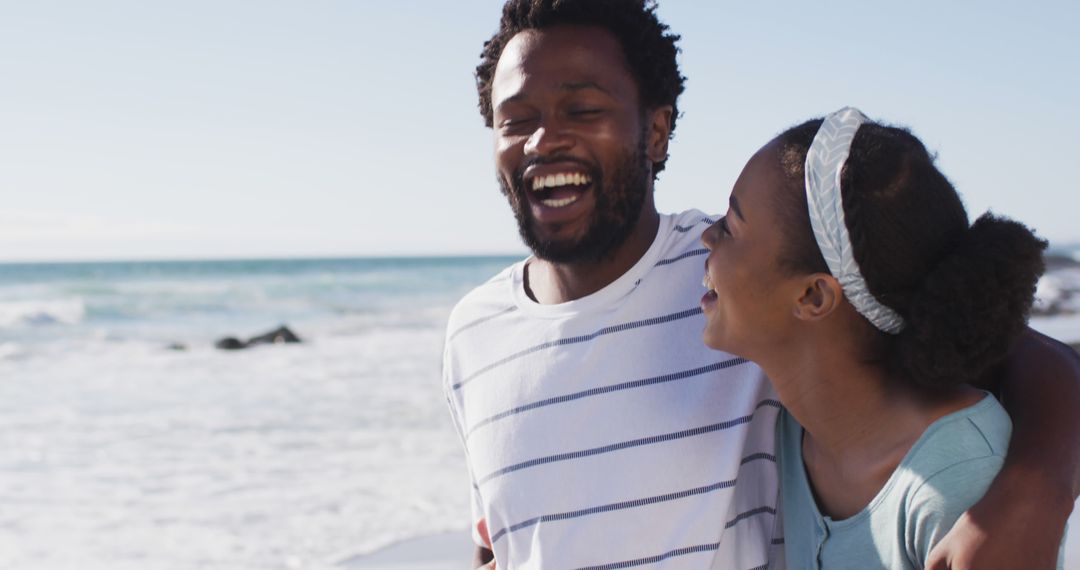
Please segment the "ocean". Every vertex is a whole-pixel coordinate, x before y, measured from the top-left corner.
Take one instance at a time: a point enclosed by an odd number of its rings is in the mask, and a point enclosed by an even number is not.
[[[440,258],[432,259],[352,259],[0,265],[0,569],[323,569],[404,539],[465,528],[468,516],[468,482],[460,443],[451,426],[440,384],[440,363],[445,322],[456,299],[512,262],[514,258]],[[304,342],[260,346],[236,351],[215,350],[214,341],[225,336],[248,338],[286,323]]]
[[[400,541],[466,529],[468,514],[468,482],[460,444],[450,424],[439,380],[444,325],[455,300],[516,258],[413,258],[32,264],[0,264],[0,569],[340,569],[363,555]],[[1071,342],[1080,341],[1080,268],[1066,260],[1080,257],[1071,249],[1039,285],[1043,315],[1032,320],[1035,327]],[[247,338],[287,324],[304,342],[255,346],[235,351],[216,350],[214,343],[225,336]]]

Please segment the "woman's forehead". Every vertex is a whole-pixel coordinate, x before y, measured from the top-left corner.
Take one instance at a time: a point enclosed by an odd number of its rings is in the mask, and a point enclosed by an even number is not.
[[[779,146],[775,140],[762,147],[750,158],[736,182],[731,194],[731,198],[738,203],[745,218],[758,217],[764,217],[761,211],[772,209],[775,200],[779,197],[778,193],[782,191],[784,179],[781,171],[779,157]]]

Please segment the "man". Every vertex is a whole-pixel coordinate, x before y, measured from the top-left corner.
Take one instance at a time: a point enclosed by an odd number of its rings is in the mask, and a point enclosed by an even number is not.
[[[481,113],[494,132],[497,176],[533,257],[512,266],[466,296],[455,309],[448,327],[443,376],[451,413],[465,446],[472,483],[474,539],[492,550],[503,568],[624,568],[651,565],[673,568],[765,568],[782,539],[777,517],[773,424],[778,405],[762,373],[751,363],[706,349],[700,339],[703,324],[697,302],[704,253],[697,238],[710,221],[698,211],[660,216],[653,201],[653,182],[664,167],[683,83],[676,62],[676,40],[643,0],[508,0],[498,33],[486,44],[477,74]],[[1010,461],[986,496],[938,547],[937,558],[954,568],[1050,568],[1078,487],[1080,432],[1071,412],[1080,406],[1080,365],[1057,345],[1032,333],[1016,347],[1000,373],[1007,379],[1001,393],[1016,423]],[[481,562],[492,553],[480,548]]]

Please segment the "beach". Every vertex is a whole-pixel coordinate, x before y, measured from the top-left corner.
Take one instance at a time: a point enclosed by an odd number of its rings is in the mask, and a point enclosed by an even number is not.
[[[460,442],[450,423],[440,383],[443,326],[457,298],[511,262],[514,258],[403,258],[5,265],[0,273],[0,505],[0,569],[83,569],[436,570],[465,567],[473,554],[468,531],[468,481]],[[1054,307],[1033,317],[1032,326],[1067,341],[1080,344],[1080,272],[1069,266],[1057,269],[1040,286],[1043,305]],[[301,338],[299,343],[257,345],[229,352],[214,347],[225,336],[247,339],[285,324]],[[1080,536],[1071,536],[1066,568],[1080,570]],[[1071,528],[1080,527],[1080,516],[1073,514]]]
[[[468,531],[463,530],[412,539],[388,546],[374,553],[346,561],[341,565],[349,570],[459,570],[467,567],[474,554],[474,548]]]
[[[1077,511],[1074,505],[1074,511],[1069,521],[1069,533],[1066,537],[1065,546],[1065,561],[1064,570],[1080,570],[1080,512]]]
[[[383,549],[373,554],[348,561],[342,565],[349,570],[455,570],[466,567],[462,560],[470,561],[472,553],[471,540],[466,530],[456,533],[449,533],[409,540]],[[1080,511],[1074,510],[1068,524],[1071,531],[1066,537],[1064,546],[1065,556],[1064,570],[1080,570],[1080,530]]]

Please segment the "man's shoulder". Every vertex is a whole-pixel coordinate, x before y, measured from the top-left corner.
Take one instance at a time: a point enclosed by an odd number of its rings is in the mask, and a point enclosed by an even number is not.
[[[664,240],[662,255],[666,260],[675,255],[691,252],[705,251],[700,238],[703,232],[719,218],[695,209],[691,209],[681,212],[666,215],[671,221],[662,226],[668,230],[668,236],[658,236]],[[667,263],[661,260],[661,264]]]
[[[688,232],[694,229],[702,231],[715,222],[721,216],[708,214],[700,210],[691,208],[680,212],[670,214],[674,221],[674,227],[675,231]]]
[[[701,234],[717,219],[698,210],[688,210],[678,213],[666,214],[651,257],[646,262],[649,268],[641,267],[640,277],[647,277],[646,281],[663,283],[664,290],[645,288],[653,293],[667,298],[673,293],[665,288],[673,286],[678,287],[689,295],[690,291],[700,286],[701,259],[709,252],[701,241]],[[676,295],[675,299],[692,300],[696,301],[696,296]]]
[[[514,306],[514,301],[512,293],[512,282],[515,268],[524,261],[518,261],[505,268],[481,284],[475,287],[462,297],[455,305],[448,320],[447,331],[448,335],[476,319],[478,315],[486,314],[499,310],[506,310]]]

